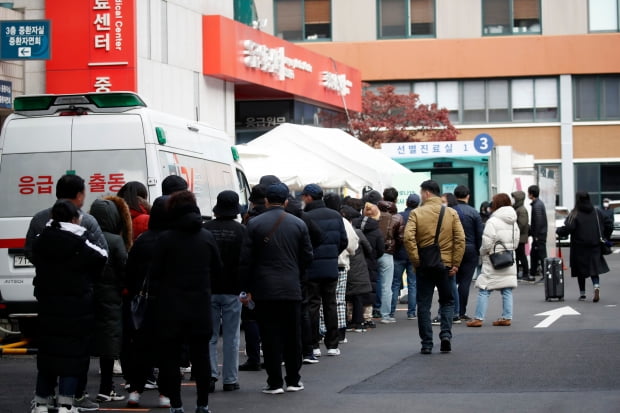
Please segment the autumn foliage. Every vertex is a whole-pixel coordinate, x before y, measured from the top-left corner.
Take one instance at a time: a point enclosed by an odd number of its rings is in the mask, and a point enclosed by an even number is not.
[[[454,141],[458,132],[449,119],[447,108],[439,109],[436,104],[421,104],[417,94],[396,94],[394,86],[388,85],[377,88],[377,94],[366,88],[362,100],[362,112],[350,112],[345,130],[369,145],[378,148],[382,143],[397,142],[442,141]]]

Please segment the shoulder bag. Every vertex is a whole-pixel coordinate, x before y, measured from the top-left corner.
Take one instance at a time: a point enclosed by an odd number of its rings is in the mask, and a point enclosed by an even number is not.
[[[594,209],[596,210],[594,210],[597,222],[597,226],[599,235],[599,242],[602,256],[603,255],[610,255],[612,252],[611,243],[602,236],[599,220],[598,215],[598,210]]]
[[[514,264],[514,254],[513,250],[507,249],[504,244],[500,241],[496,241],[493,248],[493,253],[489,254],[489,258],[495,270],[496,269],[502,269],[510,267]],[[497,251],[497,246],[501,246],[504,250]],[[513,225],[513,246],[514,244],[514,223]]]
[[[420,260],[420,269],[424,271],[435,271],[445,270],[445,266],[441,258],[441,250],[438,241],[441,225],[445,211],[445,206],[442,205],[438,220],[436,231],[433,244],[425,247],[418,247],[418,252]]]

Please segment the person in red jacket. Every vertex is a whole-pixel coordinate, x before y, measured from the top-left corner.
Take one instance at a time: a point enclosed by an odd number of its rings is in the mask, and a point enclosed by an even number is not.
[[[117,196],[124,199],[129,207],[132,220],[133,238],[133,242],[142,233],[148,229],[148,225],[150,209],[150,205],[148,201],[148,192],[146,186],[140,182],[136,181],[127,182],[118,192]]]

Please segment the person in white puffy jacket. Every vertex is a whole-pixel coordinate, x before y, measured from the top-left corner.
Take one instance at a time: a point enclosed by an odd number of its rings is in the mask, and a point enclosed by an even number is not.
[[[502,242],[505,248],[514,252],[519,242],[520,232],[516,221],[517,217],[509,195],[505,193],[499,193],[492,198],[492,214],[485,225],[482,237],[482,244],[480,250],[480,255],[482,259],[482,270],[476,281],[476,286],[479,290],[476,310],[474,320],[467,323],[467,327],[481,327],[485,316],[490,295],[493,290],[501,290],[503,308],[501,317],[493,322],[493,326],[511,326],[513,307],[512,289],[517,287],[517,267],[515,263],[508,267],[500,269],[494,268],[489,257],[493,252],[497,242]],[[498,244],[497,252],[502,251],[503,247]]]

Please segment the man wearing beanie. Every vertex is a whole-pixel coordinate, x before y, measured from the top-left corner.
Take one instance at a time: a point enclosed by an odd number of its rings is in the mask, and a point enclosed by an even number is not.
[[[300,219],[285,211],[289,189],[284,183],[275,183],[266,188],[266,211],[248,221],[246,236],[242,246],[240,272],[242,278],[241,290],[247,292],[247,298],[242,300],[246,305],[251,298],[254,302],[262,341],[265,366],[267,374],[267,386],[262,391],[267,394],[280,394],[286,391],[295,392],[304,389],[299,372],[302,364],[301,319],[302,286],[304,269],[312,262],[312,247],[306,224]],[[282,361],[285,365],[286,377],[282,378]]]
[[[320,336],[319,331],[319,312],[322,304],[326,333],[324,339],[324,343],[327,349],[327,356],[340,356],[336,296],[336,291],[339,273],[338,266],[338,256],[347,248],[348,240],[342,217],[339,213],[326,207],[323,197],[323,189],[316,184],[309,184],[304,187],[301,196],[305,206],[305,213],[321,228],[325,235],[325,240],[319,245],[314,248],[314,258],[311,265],[307,270],[309,311],[313,338],[314,356],[318,358],[321,354],[319,347]]]
[[[203,226],[213,234],[217,243],[222,263],[222,272],[212,275],[211,284],[211,312],[213,323],[213,332],[210,342],[211,382],[213,391],[219,375],[218,368],[217,346],[221,326],[223,343],[222,347],[223,359],[221,375],[223,380],[223,391],[233,391],[239,389],[238,378],[238,364],[240,332],[240,325],[242,306],[239,300],[240,284],[239,266],[241,247],[245,234],[245,226],[236,221],[241,209],[238,193],[226,189],[218,194],[216,204],[213,208],[215,219],[206,222]]]
[[[188,190],[188,185],[186,181],[181,177],[177,175],[169,175],[163,180],[161,185],[162,189],[162,195],[170,195],[176,192]]]

